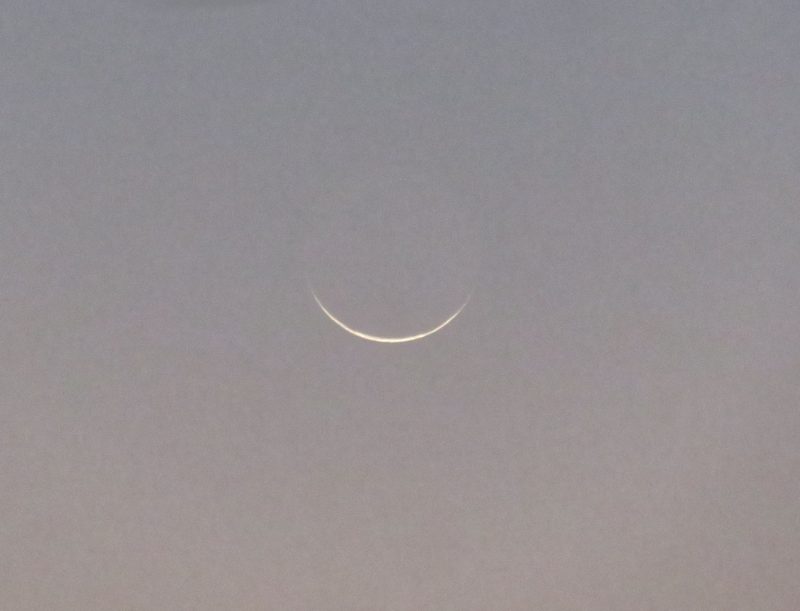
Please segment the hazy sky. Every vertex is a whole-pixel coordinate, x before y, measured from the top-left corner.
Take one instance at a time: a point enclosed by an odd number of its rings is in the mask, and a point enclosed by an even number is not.
[[[800,589],[800,7],[795,0],[425,1],[4,0],[0,12],[0,608],[12,610],[543,611],[796,611]],[[423,341],[389,347],[359,340],[332,324],[316,306],[309,285],[341,319],[368,333],[415,334],[447,318],[471,292],[471,302],[451,325]]]

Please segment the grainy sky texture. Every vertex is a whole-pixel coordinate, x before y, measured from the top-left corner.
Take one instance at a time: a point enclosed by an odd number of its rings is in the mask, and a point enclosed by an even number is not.
[[[800,7],[795,0],[431,1],[3,0],[0,10],[0,608],[10,610],[501,611],[797,611],[800,586]],[[310,285],[337,316],[362,331],[382,335],[418,333],[448,317],[472,291],[470,304],[450,326],[422,341],[392,347],[358,340],[327,320],[311,298]]]

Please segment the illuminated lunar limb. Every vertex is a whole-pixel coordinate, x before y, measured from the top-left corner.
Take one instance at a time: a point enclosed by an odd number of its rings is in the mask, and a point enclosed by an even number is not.
[[[369,341],[380,343],[388,343],[392,344],[401,343],[405,343],[419,340],[434,334],[442,329],[452,322],[461,312],[465,307],[469,301],[469,295],[462,305],[451,315],[436,327],[418,334],[408,336],[394,337],[377,336],[359,331],[347,325],[336,317],[326,308],[311,288],[311,293],[319,307],[328,318],[337,325],[349,333],[359,338]]]

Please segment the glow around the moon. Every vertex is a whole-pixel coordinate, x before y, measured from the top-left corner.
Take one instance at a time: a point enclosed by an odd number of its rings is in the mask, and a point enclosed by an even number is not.
[[[323,304],[317,296],[312,288],[311,293],[319,307],[327,317],[337,325],[349,333],[359,338],[369,341],[381,343],[404,343],[422,339],[431,335],[442,329],[454,320],[458,316],[468,303],[470,298],[469,296],[457,310],[445,320],[434,328],[418,334],[408,336],[396,337],[388,337],[369,334],[359,331],[347,325],[333,315]]]

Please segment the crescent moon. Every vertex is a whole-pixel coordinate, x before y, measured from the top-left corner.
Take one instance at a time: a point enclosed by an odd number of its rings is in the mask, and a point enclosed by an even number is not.
[[[469,301],[471,294],[457,310],[441,323],[435,327],[426,331],[414,335],[398,337],[391,337],[372,335],[357,330],[347,325],[335,317],[323,304],[312,288],[311,292],[317,304],[325,315],[334,323],[349,333],[359,338],[369,341],[394,344],[397,343],[404,343],[419,340],[434,334],[442,329],[452,322],[461,312],[465,307]]]

